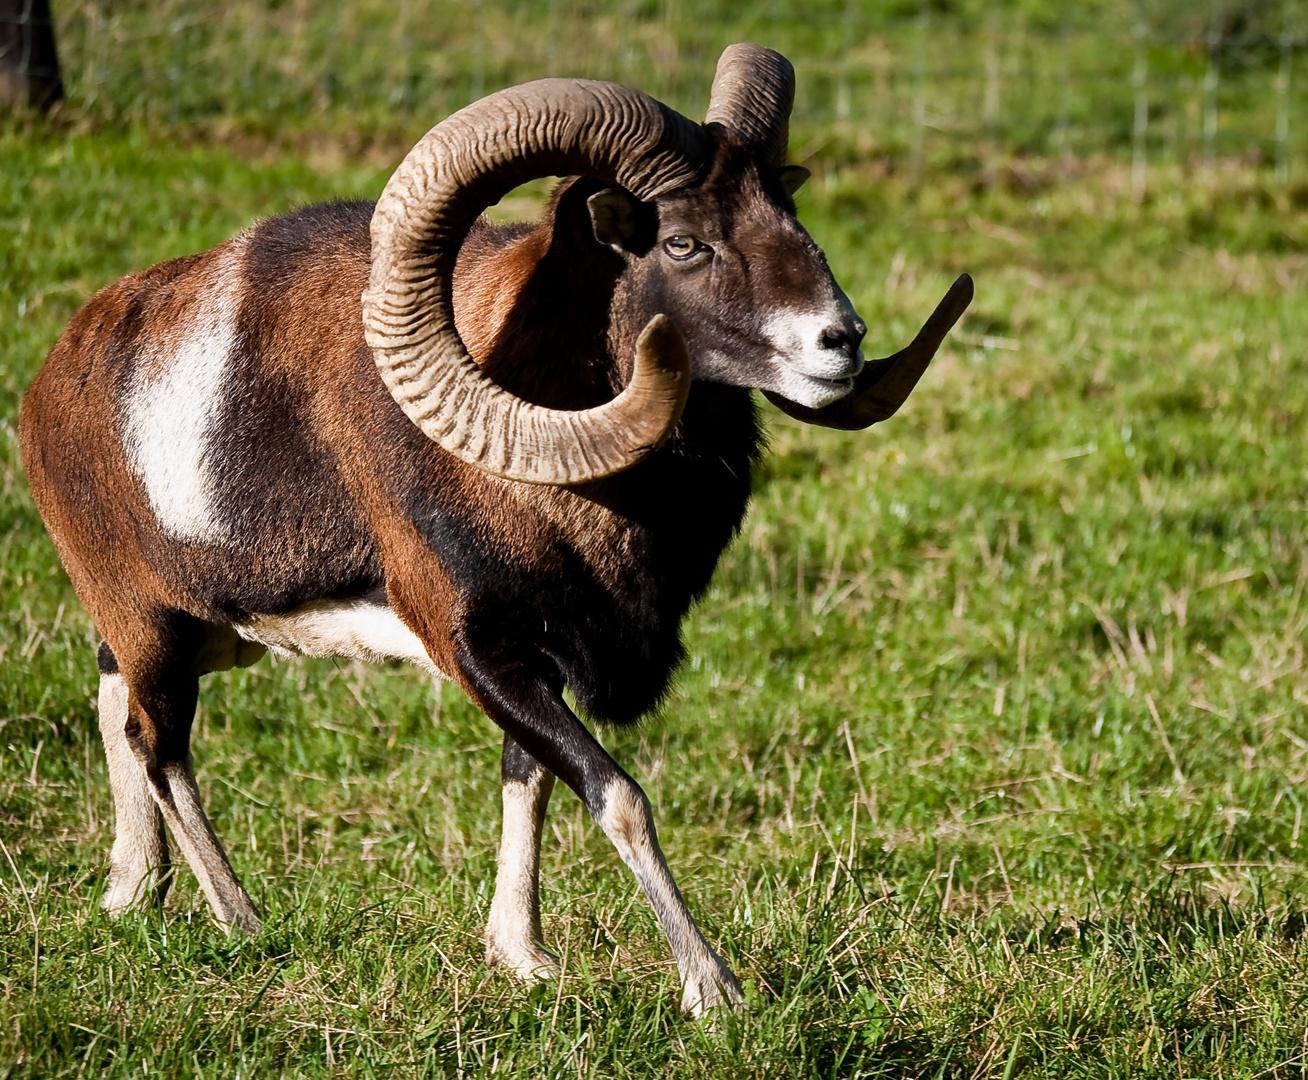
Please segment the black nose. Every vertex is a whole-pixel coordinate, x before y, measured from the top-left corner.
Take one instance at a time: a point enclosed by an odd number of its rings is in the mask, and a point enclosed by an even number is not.
[[[829,328],[822,335],[821,344],[823,348],[839,351],[845,354],[848,358],[852,359],[857,355],[859,347],[866,333],[866,326],[860,319],[849,323]]]

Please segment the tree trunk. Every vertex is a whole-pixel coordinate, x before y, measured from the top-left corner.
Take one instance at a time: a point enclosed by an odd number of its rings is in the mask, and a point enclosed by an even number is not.
[[[12,110],[23,107],[45,110],[62,97],[63,90],[55,44],[54,27],[49,8],[49,0],[0,0],[0,107]]]

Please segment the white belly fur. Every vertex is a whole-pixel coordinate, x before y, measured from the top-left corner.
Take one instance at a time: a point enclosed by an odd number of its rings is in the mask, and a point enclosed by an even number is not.
[[[299,653],[315,657],[339,656],[368,661],[391,659],[407,660],[434,672],[438,671],[418,638],[389,607],[358,601],[313,601],[285,615],[253,615],[231,627],[245,641],[265,646],[281,656]]]

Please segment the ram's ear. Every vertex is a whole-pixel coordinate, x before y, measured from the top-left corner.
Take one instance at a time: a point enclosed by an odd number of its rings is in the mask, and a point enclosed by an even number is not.
[[[657,215],[653,206],[643,202],[621,188],[613,187],[601,190],[587,199],[593,232],[597,241],[619,252],[645,253],[652,246],[657,225]]]
[[[792,197],[811,176],[811,171],[802,166],[790,165],[781,168],[778,172],[778,176],[783,187]]]

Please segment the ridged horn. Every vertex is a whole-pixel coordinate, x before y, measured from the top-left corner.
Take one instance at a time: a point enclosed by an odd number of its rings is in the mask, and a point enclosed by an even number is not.
[[[643,200],[695,181],[707,160],[707,135],[698,125],[642,93],[615,84],[549,78],[504,90],[476,102],[438,124],[413,148],[386,185],[371,221],[372,261],[369,284],[362,297],[365,336],[381,376],[400,408],[429,437],[450,453],[497,476],[532,483],[562,485],[600,478],[630,467],[661,443],[678,420],[690,386],[689,359],[681,334],[663,317],[652,320],[640,337],[632,378],[622,394],[600,407],[576,411],[548,409],[517,398],[485,376],[469,355],[455,328],[450,284],[459,247],[476,217],[519,184],[544,175],[589,175],[623,187]]]
[[[751,43],[738,43],[728,47],[719,59],[705,122],[720,124],[741,139],[758,147],[765,162],[777,169],[784,165],[788,147],[788,122],[794,99],[795,83],[794,69],[785,57],[776,52]]]
[[[866,363],[849,395],[821,409],[806,408],[768,391],[764,395],[785,413],[806,423],[846,430],[860,430],[887,419],[895,414],[915,387],[938,350],[944,338],[970,304],[974,294],[973,280],[965,273],[958,277],[917,335],[907,347],[890,357]]]

